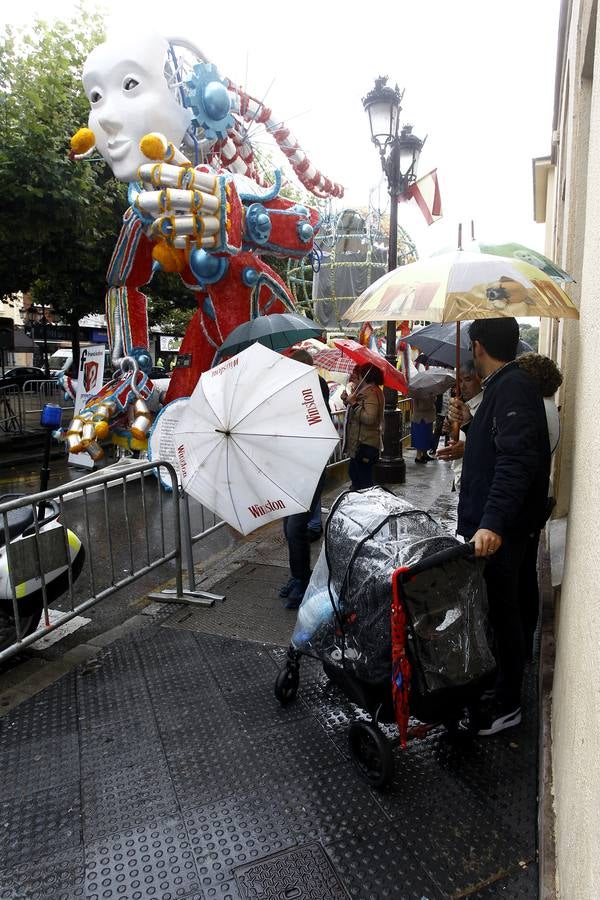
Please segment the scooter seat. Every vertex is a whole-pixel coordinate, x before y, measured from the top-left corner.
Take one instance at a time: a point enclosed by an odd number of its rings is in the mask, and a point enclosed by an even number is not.
[[[11,510],[7,513],[9,540],[11,540],[24,532],[26,528],[33,524],[34,520],[33,510],[32,506],[26,506],[24,507]],[[6,542],[5,520],[4,515],[0,515],[0,547],[4,547]],[[19,498],[23,495],[16,494],[6,494],[0,496],[0,504]]]

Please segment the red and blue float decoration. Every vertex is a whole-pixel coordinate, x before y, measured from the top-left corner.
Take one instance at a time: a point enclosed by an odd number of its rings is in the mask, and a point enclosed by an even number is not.
[[[288,129],[264,105],[227,79],[187,39],[167,39],[151,33],[143,35],[122,34],[93,49],[84,66],[83,82],[91,107],[88,127],[80,129],[71,141],[71,159],[78,160],[100,153],[118,179],[129,183],[129,204],[107,274],[106,316],[112,360],[119,373],[99,398],[93,398],[80,412],[77,427],[94,423],[97,437],[106,434],[108,424],[113,435],[131,433],[138,393],[152,364],[148,346],[147,300],[141,289],[158,269],[177,273],[196,298],[197,308],[185,334],[164,402],[190,395],[202,372],[209,369],[221,344],[233,328],[256,316],[294,309],[293,299],[285,282],[261,259],[261,253],[299,259],[311,252],[320,217],[315,210],[281,197],[281,172],[274,171],[272,183],[266,184],[255,160],[251,136],[252,127],[261,126],[271,134],[303,186],[317,197],[341,197],[344,189],[316,169]],[[158,404],[149,379],[143,383],[144,400],[151,409]],[[137,414],[136,441],[143,437],[141,417]]]

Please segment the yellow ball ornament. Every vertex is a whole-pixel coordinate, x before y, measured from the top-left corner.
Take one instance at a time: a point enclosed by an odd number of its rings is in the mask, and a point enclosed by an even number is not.
[[[86,153],[94,147],[95,143],[95,136],[93,131],[86,127],[82,127],[73,135],[70,141],[71,150],[77,155]]]
[[[162,160],[167,150],[167,144],[163,135],[156,133],[148,133],[140,141],[139,146],[142,153],[148,158],[152,160]]]
[[[155,245],[152,252],[152,258],[159,263],[164,272],[182,272],[185,266],[185,258],[183,252],[175,248],[163,241]]]

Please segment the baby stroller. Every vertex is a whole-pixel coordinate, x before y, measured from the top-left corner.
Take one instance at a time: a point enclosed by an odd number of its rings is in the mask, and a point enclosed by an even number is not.
[[[393,776],[392,744],[378,725],[397,722],[402,747],[410,736],[417,736],[441,723],[456,733],[465,708],[482,693],[482,682],[496,668],[486,635],[487,600],[480,562],[468,559],[474,548],[445,533],[432,517],[380,487],[357,492],[345,492],[336,500],[326,523],[324,544],[300,609],[284,666],[276,678],[275,695],[283,705],[293,701],[298,690],[301,655],[319,658],[328,677],[357,705],[368,713],[371,721],[355,720],[349,728],[350,755],[361,776],[375,787],[383,787]],[[409,716],[424,724],[410,730]]]

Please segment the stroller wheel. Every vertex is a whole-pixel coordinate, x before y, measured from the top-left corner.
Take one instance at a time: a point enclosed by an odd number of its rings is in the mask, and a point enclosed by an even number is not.
[[[295,700],[297,694],[299,683],[299,671],[297,667],[291,668],[286,665],[279,673],[276,679],[274,691],[277,699],[283,706]]]
[[[349,746],[352,760],[361,777],[373,787],[382,789],[392,780],[394,767],[391,745],[387,738],[375,724],[362,721],[356,721],[351,724],[349,732]]]

